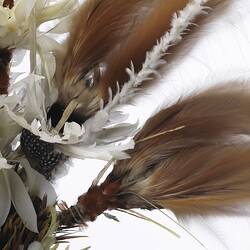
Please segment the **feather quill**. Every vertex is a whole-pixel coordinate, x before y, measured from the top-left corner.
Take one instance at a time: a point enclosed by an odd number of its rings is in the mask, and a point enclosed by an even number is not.
[[[250,95],[249,90],[233,88],[211,89],[180,101],[175,105],[160,112],[148,121],[137,136],[135,149],[128,152],[132,158],[116,162],[112,171],[103,183],[98,186],[96,180],[85,195],[79,196],[77,204],[71,209],[76,209],[81,216],[78,220],[83,222],[93,220],[106,209],[113,209],[120,208],[124,209],[141,208],[147,209],[162,208],[168,208],[179,215],[202,214],[225,212],[232,212],[238,205],[249,201],[250,180],[250,171],[249,167],[250,157],[250,143],[247,137],[250,133],[249,121]],[[75,223],[67,209],[61,213],[62,222],[66,224]]]

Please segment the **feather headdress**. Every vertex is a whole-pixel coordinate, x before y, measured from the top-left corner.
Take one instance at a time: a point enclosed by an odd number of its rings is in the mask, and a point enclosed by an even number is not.
[[[77,204],[68,210],[63,211],[61,215],[62,223],[68,224],[73,223],[84,223],[95,218],[106,210],[120,208],[124,209],[141,208],[147,209],[168,208],[180,215],[199,214],[206,214],[214,212],[228,211],[233,212],[232,208],[250,199],[249,194],[250,186],[249,182],[250,174],[249,164],[250,160],[250,143],[247,137],[250,132],[249,124],[250,120],[249,112],[250,102],[250,95],[249,91],[237,89],[234,86],[231,90],[219,89],[213,89],[180,101],[175,105],[162,111],[150,119],[136,137],[134,150],[129,151],[131,158],[116,162],[111,172],[101,185],[97,185],[98,178],[89,189],[87,193],[79,197]]]

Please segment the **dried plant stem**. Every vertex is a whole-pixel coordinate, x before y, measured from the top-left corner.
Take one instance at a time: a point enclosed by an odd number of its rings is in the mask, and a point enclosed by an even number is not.
[[[136,141],[136,143],[141,143],[146,141],[151,140],[157,137],[173,132],[178,131],[185,128],[186,126],[184,125],[179,127],[178,127],[174,129],[167,130],[153,135],[151,136],[146,137],[140,140]]]
[[[34,7],[31,13],[30,18],[30,52],[30,71],[31,73],[35,73],[36,69],[36,62],[37,44],[37,40],[36,29],[37,31],[36,22],[36,16],[35,7]]]
[[[118,211],[129,214],[130,215],[134,216],[140,219],[145,220],[154,224],[162,228],[167,231],[173,235],[178,238],[180,238],[180,235],[175,232],[172,230],[168,228],[162,224],[142,214],[133,210],[117,209],[117,211]]]
[[[113,158],[111,158],[104,167],[99,173],[97,177],[95,179],[92,184],[92,186],[94,186],[98,185],[99,182],[108,169],[111,167],[112,163],[114,163],[115,159]]]
[[[66,122],[70,116],[77,107],[79,103],[74,99],[75,100],[72,100],[66,108],[64,112],[62,117],[58,123],[55,129],[55,130],[58,134],[59,132],[63,127]]]
[[[178,222],[175,220],[170,216],[166,213],[160,209],[155,205],[151,202],[140,195],[133,193],[135,195],[139,198],[141,199],[150,205],[152,208],[156,209],[165,216],[173,222],[182,229],[196,241],[204,248],[206,249],[205,245],[194,235]]]

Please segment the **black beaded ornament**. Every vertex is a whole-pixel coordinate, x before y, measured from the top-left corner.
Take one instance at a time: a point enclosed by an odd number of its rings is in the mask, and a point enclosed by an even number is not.
[[[22,132],[20,140],[22,150],[25,155],[29,161],[31,165],[31,167],[43,175],[48,179],[52,178],[51,177],[51,174],[54,169],[61,161],[65,160],[65,156],[62,153],[55,151],[54,144],[50,143],[40,140],[39,136],[37,136],[33,134],[29,131],[25,129]]]

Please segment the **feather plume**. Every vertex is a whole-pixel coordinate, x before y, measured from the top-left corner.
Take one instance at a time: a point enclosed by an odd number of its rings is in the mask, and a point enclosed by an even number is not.
[[[170,31],[166,32],[152,49],[146,53],[146,57],[144,62],[140,71],[136,72],[133,63],[130,69],[128,67],[126,70],[129,76],[129,80],[125,83],[120,92],[119,85],[116,95],[112,96],[112,90],[110,90],[110,97],[108,102],[105,107],[102,102],[101,110],[83,124],[86,130],[85,136],[82,139],[82,143],[75,145],[67,146],[62,149],[64,153],[73,155],[76,157],[81,158],[85,156],[90,157],[90,153],[86,151],[86,143],[92,144],[101,141],[106,145],[100,147],[95,154],[93,154],[93,147],[91,147],[92,157],[94,156],[100,158],[101,157],[109,160],[111,156],[120,159],[126,156],[117,145],[118,140],[116,129],[122,126],[125,129],[119,138],[124,138],[124,134],[126,137],[133,136],[137,131],[135,124],[125,124],[124,122],[126,115],[120,114],[117,117],[117,111],[115,111],[118,105],[128,103],[131,98],[136,94],[138,87],[150,79],[154,78],[159,75],[158,71],[161,65],[165,64],[167,62],[163,58],[165,57],[166,53],[171,46],[178,43],[182,40],[183,33],[198,15],[204,13],[204,1],[200,0],[190,1],[184,9],[180,11],[172,18]],[[80,119],[76,120],[77,117],[74,112],[68,119],[68,114],[72,112],[76,107],[75,104],[78,105],[77,100],[73,100],[66,108],[58,125],[64,124],[66,120],[80,121]],[[53,119],[53,114],[57,116],[56,118],[60,118],[63,110],[62,106],[57,103],[52,106],[48,116],[52,118],[52,125],[54,120],[56,126],[56,119]],[[133,144],[131,139],[126,145],[122,144],[122,151],[130,149]],[[104,133],[109,135],[109,138],[100,138],[100,135]],[[70,107],[74,108],[68,113]],[[107,145],[107,140],[111,143]],[[110,138],[115,138],[111,141]]]
[[[63,110],[69,103],[72,99],[77,98],[81,104],[77,110],[78,115],[88,117],[92,115],[99,109],[99,103],[102,98],[107,103],[109,96],[109,88],[116,92],[117,82],[121,84],[128,80],[126,69],[132,61],[136,71],[140,70],[145,59],[146,52],[151,49],[158,39],[169,29],[173,14],[183,8],[188,2],[188,0],[166,2],[165,0],[144,1],[140,0],[133,1],[123,0],[119,1],[105,0],[96,0],[94,1],[86,1],[77,14],[73,22],[72,31],[68,43],[68,52],[65,58],[64,77],[62,83],[58,83],[59,93],[59,97],[58,102]]]
[[[210,210],[221,210],[234,205],[244,199],[249,199],[248,192],[250,187],[248,180],[250,176],[249,167],[249,153],[250,145],[248,141],[240,141],[240,137],[249,135],[249,93],[242,90],[233,90],[213,89],[182,101],[171,107],[162,111],[148,122],[136,138],[136,148],[130,153],[131,159],[120,162],[114,169],[112,176],[123,176],[121,185],[129,192],[136,193],[161,207],[167,207],[179,213],[206,213]],[[136,203],[137,198],[131,196],[131,204]]]
[[[84,221],[93,220],[106,209],[112,209],[121,208],[125,209],[140,208],[152,209],[157,208],[169,208],[180,215],[199,214],[205,214],[215,212],[233,212],[232,208],[244,202],[248,202],[250,186],[249,182],[250,174],[249,168],[250,156],[250,143],[247,137],[250,132],[249,121],[250,94],[248,90],[233,88],[212,89],[180,101],[175,105],[162,111],[149,120],[135,139],[135,149],[128,151],[131,158],[119,161],[115,164],[113,170],[99,187],[96,180],[86,194],[79,197],[77,205],[73,208],[80,212],[81,218],[77,218]],[[67,210],[62,212],[61,216],[63,223],[75,222]]]

